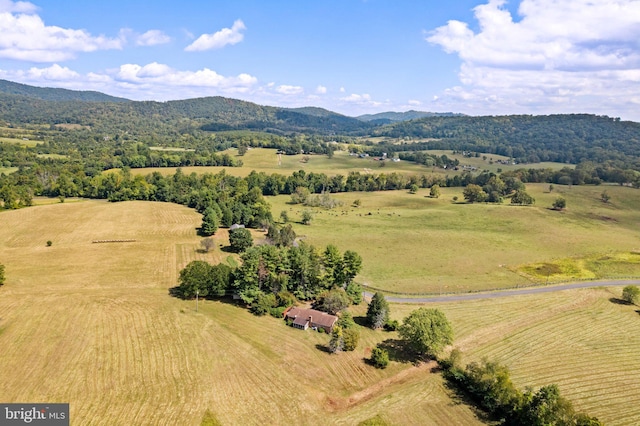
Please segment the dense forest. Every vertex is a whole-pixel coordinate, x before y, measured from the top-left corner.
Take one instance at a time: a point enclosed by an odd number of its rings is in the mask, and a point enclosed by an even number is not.
[[[577,164],[584,161],[591,161],[600,163],[612,162],[621,167],[630,167],[640,170],[638,145],[640,141],[640,123],[621,121],[616,118],[583,114],[535,116],[525,115],[474,117],[431,117],[397,123],[372,130],[374,135],[405,139],[403,143],[386,144],[377,148],[386,152],[419,151],[429,149],[446,149],[487,153],[507,156],[520,163],[536,163],[544,161]],[[412,142],[407,139],[427,139],[422,142]]]

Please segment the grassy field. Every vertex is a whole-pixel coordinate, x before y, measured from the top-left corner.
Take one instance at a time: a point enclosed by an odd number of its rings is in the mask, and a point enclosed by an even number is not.
[[[14,138],[0,137],[0,142],[13,144],[17,144],[26,146],[33,147],[37,145],[42,142],[34,140],[27,139],[23,138]]]
[[[0,402],[42,401],[71,403],[71,424],[198,424],[208,409],[224,424],[280,424],[291,421],[301,424],[353,424],[378,414],[393,424],[481,424],[472,409],[450,396],[439,375],[431,372],[432,365],[393,364],[386,370],[378,370],[363,363],[371,347],[390,334],[364,330],[360,346],[355,352],[333,356],[323,351],[328,335],[291,329],[275,318],[256,318],[243,308],[224,302],[202,301],[196,313],[194,301],[182,301],[168,296],[168,289],[176,284],[178,271],[191,260],[223,261],[230,255],[218,249],[202,254],[195,231],[202,217],[185,206],[145,202],[111,203],[89,200],[83,202],[50,204],[0,213],[0,262],[6,266],[7,282],[0,290]],[[132,242],[94,244],[93,240],[136,240]],[[220,230],[217,243],[226,245],[226,233]]]
[[[405,293],[430,293],[472,291],[590,278],[570,273],[534,276],[524,270],[538,263],[556,262],[575,263],[615,257],[613,253],[627,253],[640,250],[640,191],[626,187],[557,187],[549,194],[547,185],[530,185],[526,188],[536,199],[536,205],[529,207],[520,207],[507,204],[498,205],[453,203],[451,199],[455,196],[462,200],[462,188],[443,188],[440,199],[429,198],[427,189],[411,195],[406,191],[332,194],[344,205],[334,210],[312,209],[315,215],[310,226],[298,224],[304,206],[288,204],[290,196],[269,197],[275,218],[284,210],[294,222],[294,231],[319,248],[331,243],[343,250],[355,250],[363,256],[363,270],[358,279],[376,288]],[[639,262],[618,263],[602,261],[594,266],[596,277],[640,276]],[[549,209],[557,195],[567,199],[567,210],[560,212]],[[605,205],[599,198],[604,188],[611,196],[611,202]],[[355,199],[360,199],[361,207],[351,207]]]
[[[224,169],[229,174],[235,176],[246,176],[253,170],[270,174],[274,173],[288,175],[299,170],[304,170],[308,172],[323,173],[330,176],[341,174],[346,176],[351,172],[378,174],[400,173],[409,176],[436,173],[444,176],[462,173],[462,169],[458,171],[447,170],[429,167],[406,161],[395,162],[389,161],[382,162],[375,160],[371,157],[365,158],[350,155],[345,151],[336,151],[332,159],[324,155],[282,155],[279,160],[274,149],[253,148],[247,151],[245,155],[237,158],[242,160],[243,167],[181,167],[184,173],[217,173]],[[477,158],[468,158],[458,154],[454,155],[451,151],[427,151],[430,153],[459,159],[461,164],[475,167],[479,170],[485,170],[496,172],[500,169],[504,171],[521,168],[547,168],[558,169],[568,165],[556,163],[544,163],[521,165],[503,165],[496,163],[491,164],[490,160],[506,159],[508,158],[487,153],[487,159]],[[146,175],[156,171],[166,175],[175,173],[176,168],[139,168],[130,170],[134,174]],[[233,156],[237,155],[237,149],[231,149],[225,152]]]
[[[542,295],[519,296],[510,298],[437,304],[446,314],[454,326],[456,338],[454,345],[464,352],[464,362],[478,361],[484,357],[507,365],[517,386],[522,389],[529,385],[535,388],[554,383],[558,384],[562,393],[580,410],[597,417],[608,425],[640,425],[640,383],[637,372],[640,368],[640,319],[638,306],[627,305],[620,302],[621,288],[574,290]],[[401,319],[417,306],[411,305],[394,305],[392,309],[394,318]]]

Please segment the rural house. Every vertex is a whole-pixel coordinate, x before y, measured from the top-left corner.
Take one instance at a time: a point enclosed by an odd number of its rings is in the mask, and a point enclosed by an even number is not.
[[[318,310],[293,307],[291,307],[285,311],[284,316],[285,320],[290,321],[293,327],[305,330],[310,327],[314,330],[320,328],[324,329],[325,332],[330,333],[334,325],[338,319],[338,317]]]

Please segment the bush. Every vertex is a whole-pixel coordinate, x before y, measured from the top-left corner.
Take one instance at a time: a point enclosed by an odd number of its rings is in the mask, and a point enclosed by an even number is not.
[[[261,316],[266,314],[270,312],[272,308],[276,307],[276,300],[275,295],[271,294],[267,294],[261,293],[257,298],[251,306],[250,311],[256,315]]]
[[[390,320],[386,322],[383,327],[385,331],[395,331],[397,330],[399,326],[399,322],[396,320]]]
[[[370,361],[377,368],[384,369],[388,366],[389,360],[389,356],[388,351],[382,348],[377,347],[372,350]]]
[[[355,350],[359,342],[360,338],[360,331],[356,328],[347,328],[343,330],[344,351],[351,351]]]
[[[46,243],[47,247],[53,246],[52,245],[52,241],[50,240],[49,239]]]
[[[633,304],[637,304],[640,299],[640,290],[637,286],[629,285],[625,287],[624,288],[622,292],[622,299],[627,302]]]

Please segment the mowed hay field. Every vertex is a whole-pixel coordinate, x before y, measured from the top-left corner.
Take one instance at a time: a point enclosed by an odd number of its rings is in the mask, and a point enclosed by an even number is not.
[[[224,302],[202,300],[196,313],[194,301],[182,301],[168,296],[168,289],[177,283],[178,271],[191,260],[224,261],[229,255],[218,248],[209,253],[198,252],[200,238],[195,235],[202,216],[184,206],[145,202],[111,203],[96,200],[38,206],[0,213],[0,262],[6,266],[7,282],[0,290],[0,402],[70,402],[72,424],[198,424],[208,409],[224,424],[280,424],[291,421],[300,424],[353,424],[379,414],[393,424],[481,424],[471,408],[452,398],[439,375],[431,372],[432,365],[393,364],[386,370],[378,370],[362,362],[369,349],[390,334],[364,330],[358,351],[334,356],[323,351],[328,335],[294,330],[276,318],[252,316],[246,309]],[[219,231],[218,244],[227,245],[225,231]],[[136,240],[131,242],[91,243],[95,240]]]
[[[309,227],[299,223],[302,212],[309,208],[289,204],[290,196],[268,197],[274,217],[279,218],[280,212],[285,211],[293,222],[295,231],[316,247],[334,244],[342,250],[354,250],[363,256],[363,268],[358,280],[376,288],[403,293],[437,293],[462,292],[530,285],[533,281],[519,273],[521,266],[541,262],[619,252],[640,252],[640,191],[629,187],[611,186],[558,186],[549,194],[547,184],[527,184],[527,191],[537,200],[534,206],[511,206],[507,200],[501,205],[452,202],[454,196],[463,201],[462,188],[442,188],[440,199],[429,198],[429,189],[420,189],[415,195],[404,191],[370,192],[330,194],[334,198],[343,202],[342,206],[329,210],[313,208],[314,217]],[[567,199],[566,211],[555,211],[550,208],[558,195]],[[625,276],[640,276],[640,264],[623,271]],[[599,199],[605,189],[612,198],[607,205]],[[352,207],[355,200],[360,200],[360,207]]]
[[[515,384],[521,389],[531,385],[534,389],[555,383],[576,408],[597,417],[608,425],[639,425],[640,421],[640,313],[639,307],[619,302],[622,288],[609,287],[566,291],[539,295],[521,296],[497,299],[432,304],[444,311],[455,328],[455,346],[463,351],[463,363],[478,361],[484,357],[508,366]],[[418,306],[412,305],[393,305],[393,317],[401,319]]]

